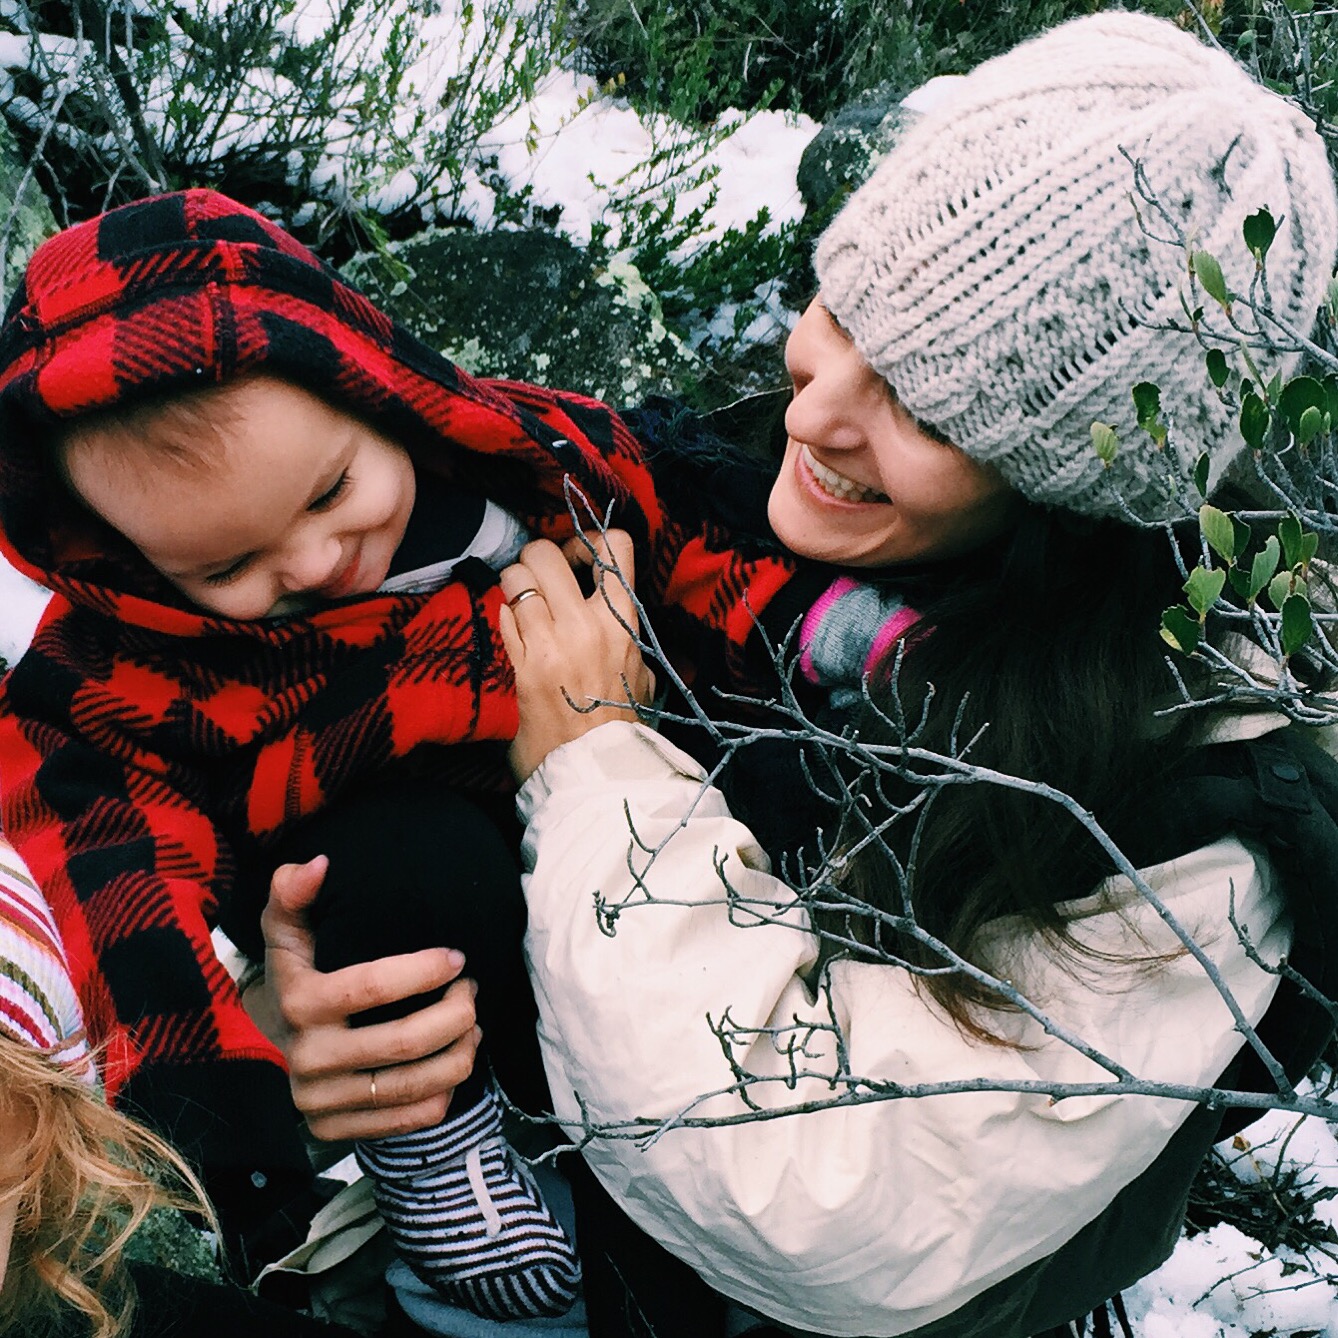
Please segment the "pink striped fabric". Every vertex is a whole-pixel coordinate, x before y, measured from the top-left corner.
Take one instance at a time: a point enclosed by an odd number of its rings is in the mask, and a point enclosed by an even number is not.
[[[94,1075],[85,1037],[83,1019],[70,975],[64,948],[48,905],[12,846],[0,836],[0,1031],[21,1043],[48,1052],[92,1082]]]

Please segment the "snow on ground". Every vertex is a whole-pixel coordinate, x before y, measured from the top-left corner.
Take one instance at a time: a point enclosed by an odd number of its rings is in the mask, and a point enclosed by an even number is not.
[[[1288,1249],[1270,1250],[1228,1223],[1222,1223],[1191,1239],[1182,1239],[1168,1262],[1125,1295],[1131,1321],[1139,1338],[1249,1338],[1253,1335],[1338,1335],[1338,1244],[1320,1245],[1303,1255]],[[1322,1198],[1326,1191],[1338,1197],[1338,1144],[1332,1126],[1318,1119],[1271,1112],[1219,1147],[1243,1184],[1271,1178],[1279,1164],[1301,1168],[1313,1179],[1306,1196],[1320,1198],[1310,1210],[1321,1223],[1338,1228],[1338,1201]]]
[[[0,659],[13,666],[30,641],[40,616],[50,597],[47,592],[16,571],[0,556]]]
[[[486,139],[483,146],[497,154],[500,172],[515,186],[531,185],[536,205],[562,208],[557,227],[581,245],[589,241],[596,223],[618,224],[616,201],[643,190],[650,199],[674,197],[680,216],[707,202],[713,190],[704,237],[742,227],[767,206],[773,228],[802,217],[802,204],[795,181],[800,155],[819,127],[811,118],[770,111],[739,118],[731,135],[698,159],[688,150],[688,136],[663,118],[641,118],[624,100],[589,100],[597,90],[592,79],[560,70],[549,78],[538,96],[500,124]],[[686,188],[663,181],[665,169],[654,164],[675,145],[681,146],[674,161],[682,163],[691,184]],[[483,223],[490,217],[492,197],[480,184],[467,195],[467,204]],[[704,174],[708,181],[691,181]]]
[[[747,119],[692,169],[719,168],[709,179],[683,190],[681,181],[658,180],[647,164],[676,139],[672,125],[641,120],[624,102],[599,95],[590,79],[560,69],[547,76],[535,98],[492,129],[483,146],[497,156],[499,172],[516,188],[531,186],[535,205],[560,208],[559,230],[583,243],[600,222],[618,228],[616,201],[640,190],[655,198],[675,198],[680,214],[706,201],[712,189],[716,194],[707,216],[708,233],[744,225],[765,205],[775,226],[798,217],[802,208],[794,181],[800,154],[818,127],[811,121],[768,112]],[[1288,1252],[1271,1252],[1230,1225],[1221,1225],[1191,1240],[1184,1240],[1166,1265],[1132,1290],[1126,1299],[1136,1332],[1144,1338],[1250,1338],[1251,1334],[1338,1333],[1338,1252],[1303,1258]],[[1338,1143],[1325,1123],[1271,1115],[1246,1131],[1249,1152],[1228,1150],[1242,1179],[1269,1173],[1285,1140],[1285,1157],[1315,1174],[1316,1188],[1338,1190]],[[12,664],[30,640],[46,596],[0,559],[0,655]],[[468,52],[460,39],[459,6],[446,3],[431,22],[430,43],[409,80],[423,96],[432,96]],[[464,207],[481,227],[491,220],[494,196],[476,177],[465,190]],[[416,184],[412,173],[400,172],[385,180],[379,202],[389,203]],[[0,66],[22,64],[22,44],[15,40],[0,48]],[[297,11],[298,23],[319,24],[323,5],[311,0]],[[1317,1206],[1315,1215],[1338,1228],[1338,1201]],[[235,132],[241,138],[257,133],[258,126],[239,117]]]

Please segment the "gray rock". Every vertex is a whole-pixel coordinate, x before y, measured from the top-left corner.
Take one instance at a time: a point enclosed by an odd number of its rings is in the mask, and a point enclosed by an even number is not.
[[[213,1282],[224,1281],[210,1238],[179,1211],[173,1208],[157,1207],[150,1212],[127,1243],[126,1256],[129,1260],[163,1267],[173,1272]]]
[[[901,106],[904,90],[885,83],[858,95],[826,123],[803,152],[797,176],[798,186],[810,218],[823,221],[830,217],[849,194],[861,184],[918,114]]]
[[[25,166],[6,126],[0,121],[0,256],[4,257],[0,269],[0,310],[14,290],[32,253],[40,243],[57,230],[56,222],[46,199],[35,182],[30,178],[16,204],[16,195],[23,180]]]
[[[618,405],[633,403],[654,392],[671,392],[695,371],[695,358],[664,326],[657,301],[632,264],[601,264],[563,237],[538,231],[429,230],[408,240],[391,243],[383,253],[361,255],[342,268],[371,298],[432,346],[473,374],[513,378],[582,392]]]

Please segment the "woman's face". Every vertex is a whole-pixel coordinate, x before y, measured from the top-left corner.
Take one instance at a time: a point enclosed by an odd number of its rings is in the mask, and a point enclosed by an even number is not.
[[[769,519],[780,540],[799,556],[855,567],[875,567],[960,554],[998,535],[1012,521],[1019,499],[995,472],[931,434],[898,402],[889,384],[869,366],[818,298],[804,312],[786,344],[786,364],[795,390],[785,418],[788,440],[783,465],[770,495]]]

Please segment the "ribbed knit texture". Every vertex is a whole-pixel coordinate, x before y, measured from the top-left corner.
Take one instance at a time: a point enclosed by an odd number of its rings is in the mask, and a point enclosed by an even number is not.
[[[0,838],[0,1031],[22,1044],[48,1051],[92,1082],[93,1071],[86,1043],[83,1020],[64,951],[51,911],[18,855],[4,838]]]
[[[373,1183],[376,1202],[398,1252],[413,1271],[446,1299],[483,1316],[500,1320],[563,1314],[573,1305],[580,1284],[580,1267],[570,1240],[542,1199],[531,1178],[501,1137],[501,1110],[493,1088],[489,1087],[481,1101],[428,1129],[357,1145],[357,1160]]]
[[[824,302],[911,413],[1035,500],[1094,515],[1124,515],[1120,499],[1144,519],[1164,518],[1183,509],[1166,484],[1168,466],[1185,478],[1202,451],[1210,453],[1213,483],[1244,443],[1205,375],[1203,350],[1192,336],[1156,328],[1185,319],[1181,304],[1188,287],[1185,251],[1145,236],[1132,203],[1134,171],[1123,151],[1142,164],[1152,190],[1195,244],[1216,256],[1233,291],[1247,292],[1255,266],[1240,234],[1243,218],[1265,206],[1281,225],[1268,257],[1269,284],[1277,317],[1308,332],[1333,268],[1338,225],[1333,183],[1320,136],[1297,108],[1254,82],[1231,58],[1163,20],[1128,12],[1075,19],[978,67],[938,106],[913,125],[821,237],[815,262]],[[1157,383],[1171,428],[1169,460],[1137,425],[1130,390],[1142,380]],[[1121,445],[1112,467],[1104,468],[1091,443],[1093,421],[1114,425]],[[1161,236],[1171,230],[1144,205],[1144,220]],[[1271,370],[1291,371],[1297,358],[1266,359]]]
[[[863,679],[920,616],[895,592],[845,576],[837,578],[810,609],[801,626],[799,669],[807,680],[817,685],[832,688],[832,703],[840,708],[860,699]]]

